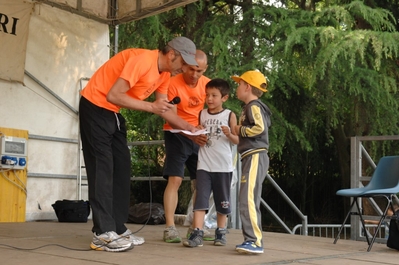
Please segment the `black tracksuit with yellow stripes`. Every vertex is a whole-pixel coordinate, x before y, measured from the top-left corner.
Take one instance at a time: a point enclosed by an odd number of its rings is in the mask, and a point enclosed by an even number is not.
[[[263,103],[258,99],[250,102],[245,106],[240,118],[240,125],[242,125],[239,134],[239,143],[237,147],[241,157],[242,167],[240,189],[239,199],[240,217],[241,218],[244,241],[253,241],[258,247],[263,247],[261,218],[260,205],[262,188],[262,184],[269,168],[269,159],[267,151],[269,147],[268,130],[271,124],[270,116],[272,111]]]

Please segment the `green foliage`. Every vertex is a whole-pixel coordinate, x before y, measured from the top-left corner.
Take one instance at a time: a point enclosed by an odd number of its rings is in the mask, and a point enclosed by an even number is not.
[[[388,135],[397,134],[399,116],[398,107],[398,66],[396,62],[398,55],[398,37],[391,14],[385,10],[369,8],[359,1],[354,1],[347,5],[327,7],[314,12],[271,8],[265,12],[265,17],[274,18],[268,29],[273,40],[272,60],[273,70],[270,75],[273,87],[272,96],[275,108],[281,111],[287,122],[298,129],[295,135],[303,135],[309,145],[298,145],[297,141],[302,138],[290,138],[283,129],[279,128],[278,132],[285,140],[278,142],[282,147],[281,160],[272,159],[273,163],[282,164],[282,171],[272,166],[270,173],[282,180],[281,186],[290,190],[290,183],[297,184],[301,194],[302,210],[308,209],[311,214],[319,208],[313,202],[323,194],[331,193],[330,201],[334,195],[329,191],[338,189],[336,178],[341,176],[342,180],[349,175],[349,160],[342,162],[337,157],[349,156],[349,137],[359,135]],[[377,158],[387,154],[394,154],[397,146],[391,142],[379,144],[368,144],[373,157]],[[315,176],[322,177],[327,186],[316,180]],[[274,113],[274,126],[272,132],[276,129],[276,113]],[[320,192],[313,190],[317,182]],[[338,132],[346,133],[339,137]],[[339,160],[341,165],[334,166]],[[303,148],[311,145],[311,149]],[[313,199],[307,203],[308,197]],[[335,205],[331,200],[330,205]]]
[[[393,24],[386,20],[390,17],[386,11],[373,9],[366,7],[357,0],[347,6],[339,7],[332,7],[322,11],[320,15],[316,11],[314,17],[326,17],[332,24],[321,26],[315,25],[296,28],[291,27],[291,32],[283,31],[288,35],[284,52],[286,58],[295,56],[297,50],[306,51],[301,55],[306,58],[301,61],[305,68],[312,69],[310,81],[306,86],[310,89],[320,89],[320,83],[325,89],[320,102],[326,106],[329,101],[332,108],[330,114],[330,126],[334,128],[339,125],[342,115],[346,115],[353,110],[347,106],[354,100],[344,100],[356,97],[356,102],[367,104],[370,111],[367,116],[373,116],[377,122],[374,130],[367,132],[372,134],[381,133],[381,128],[386,128],[389,132],[398,127],[397,123],[380,123],[386,116],[377,117],[375,109],[383,108],[395,117],[399,117],[395,113],[398,108],[396,76],[390,75],[392,71],[387,69],[397,67],[393,59],[398,57],[399,32],[375,31],[384,28],[394,31]],[[348,19],[350,10],[352,12],[351,16],[363,15],[362,19],[368,21],[373,27],[374,31],[368,30],[356,29],[352,24],[353,19]],[[314,60],[308,60],[307,55],[317,58]],[[311,19],[319,23],[320,19]],[[385,71],[380,71],[383,64]],[[374,107],[370,109],[370,102]],[[337,28],[338,21],[341,26]],[[295,20],[295,15],[290,17]],[[340,91],[339,95],[336,91]]]
[[[366,135],[397,135],[399,130],[398,61],[399,35],[395,18],[390,11],[399,12],[394,8],[389,11],[373,6],[368,6],[362,1],[310,1],[313,8],[303,8],[298,1],[279,1],[286,6],[276,7],[262,1],[254,1],[248,5],[242,2],[219,1],[213,2],[201,1],[152,17],[120,26],[120,49],[131,47],[156,48],[165,43],[175,35],[183,35],[193,39],[197,46],[208,54],[209,65],[206,75],[211,78],[219,77],[229,81],[233,90],[225,106],[239,115],[242,104],[235,96],[236,84],[230,79],[230,75],[239,75],[250,69],[258,69],[266,75],[269,82],[268,92],[261,98],[273,112],[270,133],[270,150],[271,164],[270,173],[290,196],[312,219],[322,215],[339,216],[334,210],[340,207],[334,195],[335,191],[347,182],[349,167],[349,140],[351,136]],[[164,122],[157,116],[141,113],[129,112],[128,116],[131,139],[162,139],[161,127]],[[145,175],[143,168],[151,167],[151,171],[161,174],[162,162],[162,150],[150,151],[145,149],[134,154],[136,158],[142,155],[147,159],[133,161],[134,171]],[[391,153],[398,147],[393,142],[379,144],[369,144],[374,156]],[[263,197],[276,195],[265,185]],[[393,1],[389,1],[382,6],[397,7]],[[278,208],[286,215],[289,210],[278,204]],[[324,205],[318,205],[322,200]]]
[[[170,39],[171,35],[168,28],[160,22],[158,16],[152,16],[145,19],[133,22],[134,23],[123,24],[119,26],[119,33],[121,37],[119,39],[119,45],[122,50],[128,48],[136,47],[143,48],[152,49],[156,49],[160,48]]]

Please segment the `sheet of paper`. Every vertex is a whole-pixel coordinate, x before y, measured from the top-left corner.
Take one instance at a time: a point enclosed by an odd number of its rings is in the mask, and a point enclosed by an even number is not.
[[[181,132],[188,135],[198,135],[205,134],[207,133],[206,129],[199,130],[195,132],[193,132],[185,130],[176,129],[172,129],[172,130],[169,131],[173,133],[177,133]]]

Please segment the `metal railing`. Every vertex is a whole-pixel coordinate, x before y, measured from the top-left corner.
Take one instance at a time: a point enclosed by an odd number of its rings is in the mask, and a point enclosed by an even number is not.
[[[268,173],[265,177],[289,205],[296,213],[302,221],[302,227],[301,231],[302,235],[307,235],[307,216],[303,214],[285,193],[273,179]],[[229,227],[236,229],[241,229],[241,222],[239,216],[238,200],[239,188],[239,182],[234,187],[231,193],[231,203],[233,211],[229,218]],[[284,222],[273,210],[266,202],[265,200],[261,199],[261,204],[271,215],[284,229],[288,233],[292,233],[291,229],[287,226]],[[164,144],[164,140],[155,140],[153,141],[145,141],[129,142],[128,145],[132,147],[133,146],[157,145]],[[164,180],[162,176],[158,176],[144,177],[136,176],[131,178],[132,181],[144,181],[150,179],[154,181],[160,181]],[[235,168],[237,175],[237,180],[241,179],[241,163],[239,159],[237,159]],[[184,180],[189,180],[188,176]]]
[[[279,186],[269,174],[268,175],[267,173],[266,178],[272,185],[283,198],[295,212],[301,219],[302,221],[301,230],[301,235],[308,235],[308,221],[307,216],[303,214],[291,200]],[[261,203],[277,222],[284,228],[286,232],[292,234],[294,233],[279,217],[270,207],[263,199],[261,199]]]
[[[393,135],[391,136],[361,136],[351,137],[351,175],[350,188],[354,188],[363,187],[363,181],[370,181],[371,177],[369,176],[363,176],[363,166],[362,162],[363,160],[374,169],[377,167],[370,155],[364,147],[363,142],[372,141],[395,141],[399,140],[399,135]],[[362,232],[362,228],[359,216],[357,215],[351,215],[351,231],[355,231],[351,235],[351,240],[367,240]],[[379,216],[383,213],[380,208],[373,198],[367,198],[370,202],[370,204],[374,210]],[[376,218],[376,216],[370,215],[363,215],[365,219],[372,220]],[[386,243],[386,238],[375,240],[378,242]],[[399,199],[395,195],[394,199],[398,205],[399,203]],[[359,203],[360,207],[362,207],[362,201],[360,198]]]
[[[365,136],[363,137],[351,137],[351,188],[362,187],[363,185],[361,181],[370,180],[370,177],[363,177],[361,173],[362,171],[362,167],[361,162],[363,157],[373,168],[377,167],[364,147],[361,141],[376,141],[399,140],[399,136],[371,136],[369,137]],[[301,235],[308,235],[309,233],[308,229],[311,229],[310,233],[314,237],[317,233],[320,237],[323,233],[326,236],[331,235],[334,239],[335,230],[340,228],[341,224],[307,224],[307,216],[303,215],[299,210],[278,186],[272,178],[267,174],[267,178],[270,182],[296,212],[302,220],[302,224],[296,225],[291,231],[262,198],[261,204],[265,206],[268,211],[280,224],[288,233],[295,234],[298,229]],[[358,216],[351,216],[351,223],[344,226],[343,234],[344,238],[347,238],[347,230],[349,227],[351,231],[356,231],[353,233],[349,233],[352,240],[365,240],[365,236],[360,225],[360,221]],[[381,242],[386,242],[388,228],[385,222],[381,227],[385,229],[382,237],[382,229],[379,230],[376,241]],[[381,215],[382,211],[374,200],[370,197],[371,204],[376,212]],[[377,227],[373,224],[367,224],[365,228],[370,228],[365,232],[369,233],[369,230]],[[371,220],[375,219],[375,216],[369,216],[365,215],[365,217]],[[399,204],[399,199],[395,197],[396,202]]]
[[[342,224],[308,224],[307,229],[308,227],[308,236],[318,237],[335,238]],[[382,240],[387,238],[389,234],[389,227],[387,223],[384,223],[378,233],[376,237]],[[351,224],[346,224],[340,236],[344,239],[349,239],[351,235]],[[370,237],[374,232],[369,230],[377,228],[377,224],[366,224],[367,233]],[[302,224],[297,224],[292,230],[292,234],[297,234],[299,229],[299,234],[302,234]]]

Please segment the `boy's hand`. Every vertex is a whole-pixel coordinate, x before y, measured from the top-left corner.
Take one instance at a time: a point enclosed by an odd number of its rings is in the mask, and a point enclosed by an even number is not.
[[[232,127],[232,129],[229,128],[231,127],[225,126],[221,126],[221,128],[223,132],[226,136],[229,141],[233,144],[238,144],[239,142],[239,136],[233,131],[236,127],[237,126]]]
[[[221,126],[222,131],[228,138],[230,136],[231,132],[230,127],[226,126]]]

